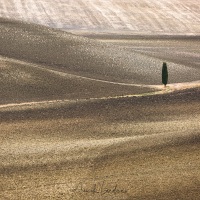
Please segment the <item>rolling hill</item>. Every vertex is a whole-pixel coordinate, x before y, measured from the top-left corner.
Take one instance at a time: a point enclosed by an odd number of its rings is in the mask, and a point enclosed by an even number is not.
[[[0,9],[0,193],[0,199],[19,200],[33,199],[106,200],[153,200],[200,199],[200,156],[199,152],[200,144],[200,90],[199,7],[198,0],[120,0],[109,0],[105,1],[95,0],[54,0],[1,0]],[[165,88],[161,83],[161,70],[163,61],[167,62],[169,74],[169,84]]]
[[[39,25],[36,25],[0,18],[0,55],[10,58],[14,58],[28,62],[42,65],[46,68],[50,68],[59,71],[84,77],[107,81],[111,81],[119,83],[148,84],[160,84],[161,69],[163,60],[149,56],[143,55],[127,48],[122,47],[110,44],[107,44],[75,35],[69,34],[65,32]],[[170,83],[179,82],[185,82],[199,80],[200,74],[199,70],[194,68],[189,65],[182,65],[169,62],[170,78]]]
[[[0,117],[1,121],[0,134],[1,149],[0,154],[0,199],[71,199],[76,200],[89,199],[124,200],[141,199],[174,200],[178,198],[187,200],[200,198],[199,187],[200,183],[199,164],[199,133],[200,123],[199,88],[159,95],[98,100],[92,100],[61,103],[57,102],[42,108],[37,105],[23,105],[9,106],[5,109],[0,108]],[[95,184],[97,188],[94,193],[93,188]]]

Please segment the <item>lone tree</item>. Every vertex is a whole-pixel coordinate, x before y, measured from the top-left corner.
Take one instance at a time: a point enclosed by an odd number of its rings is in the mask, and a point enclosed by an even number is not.
[[[168,80],[168,74],[167,65],[164,61],[163,63],[162,70],[162,82],[165,86],[166,87]]]

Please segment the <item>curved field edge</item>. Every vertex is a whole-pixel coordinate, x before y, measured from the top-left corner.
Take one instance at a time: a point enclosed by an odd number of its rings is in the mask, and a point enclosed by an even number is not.
[[[2,95],[1,104],[12,103],[35,102],[45,101],[50,102],[56,99],[59,100],[71,100],[84,99],[120,96],[132,94],[138,94],[142,93],[157,90],[147,86],[147,87],[140,85],[128,84],[99,80],[71,74],[68,73],[46,68],[45,66],[39,65],[1,57],[0,60],[0,91]]]

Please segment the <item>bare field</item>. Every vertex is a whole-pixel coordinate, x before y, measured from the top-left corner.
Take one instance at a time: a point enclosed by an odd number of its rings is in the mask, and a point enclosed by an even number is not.
[[[195,200],[200,199],[200,144],[200,95],[199,40],[195,37],[173,38],[163,39],[157,38],[151,39],[145,36],[141,38],[121,39],[122,35],[112,38],[103,38],[89,39],[46,27],[0,18],[0,25],[0,119],[0,199],[18,200],[35,199],[106,200],[147,200],[151,199],[162,200]],[[163,60],[168,63],[169,73],[169,84],[165,89],[161,84],[161,69]],[[24,8],[28,8],[27,3],[22,1]],[[9,2],[6,6],[12,6]]]
[[[198,199],[200,194],[198,189],[200,185],[199,160],[199,130],[200,126],[199,105],[199,89],[194,89],[162,95],[105,100],[90,101],[68,105],[59,105],[49,109],[34,109],[30,107],[25,109],[1,111],[1,164],[0,168],[1,176],[1,191],[0,198],[5,199],[119,199]]]
[[[13,58],[41,65],[49,69],[50,68],[59,71],[90,78],[123,83],[146,84],[160,84],[161,68],[163,60],[149,56],[144,55],[126,48],[110,44],[106,44],[99,41],[77,36],[53,29],[42,26],[30,24],[0,18],[0,54],[9,58]],[[169,61],[169,69],[171,74],[170,79],[170,83],[195,81],[193,80],[199,80],[200,74],[199,70],[191,67],[190,65],[181,65]]]
[[[200,34],[200,25],[199,27],[200,19],[200,6],[198,0],[158,0],[110,0],[105,1],[95,0],[76,0],[72,1],[56,0],[53,1],[47,0],[28,1],[24,0],[1,0],[0,11],[0,16],[2,17],[21,20],[31,22],[65,30],[89,32],[118,32],[146,34],[184,34]]]

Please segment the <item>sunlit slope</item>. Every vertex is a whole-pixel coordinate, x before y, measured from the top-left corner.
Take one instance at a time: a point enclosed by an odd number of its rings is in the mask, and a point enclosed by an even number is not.
[[[160,78],[161,74],[162,60],[156,59],[142,55],[126,48],[106,44],[85,38],[73,35],[60,31],[42,26],[13,21],[2,19],[0,19],[0,55],[27,61],[33,63],[37,63],[51,67],[57,70],[92,78],[118,82],[125,82],[143,84],[160,84],[161,82]],[[188,66],[183,66],[171,63],[169,63],[170,77],[170,82],[182,82],[198,80],[200,76],[200,72],[196,69],[193,69]]]
[[[189,33],[200,34],[200,7],[199,0],[136,0],[109,0],[105,1],[99,0],[76,0],[72,1],[54,0],[39,0],[35,1],[17,0],[1,0],[0,11],[0,16],[13,19],[18,19],[22,20],[64,29],[69,30],[82,30],[99,32],[131,31],[131,32],[147,34],[155,33],[162,34],[184,34]]]

